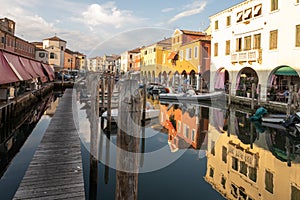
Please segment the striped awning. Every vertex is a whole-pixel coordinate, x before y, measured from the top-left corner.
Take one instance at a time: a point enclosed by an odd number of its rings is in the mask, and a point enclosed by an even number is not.
[[[4,84],[16,82],[20,81],[20,80],[11,68],[4,57],[2,51],[0,51],[0,84]]]

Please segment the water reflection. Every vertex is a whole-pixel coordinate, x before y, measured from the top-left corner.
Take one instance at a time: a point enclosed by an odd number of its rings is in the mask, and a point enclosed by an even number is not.
[[[206,106],[186,104],[163,103],[159,104],[160,112],[158,123],[145,128],[131,129],[137,133],[135,137],[119,130],[118,126],[112,127],[110,131],[100,131],[104,128],[102,119],[96,122],[99,123],[98,129],[93,131],[83,120],[79,121],[88,129],[82,129],[80,134],[84,135],[88,132],[89,137],[83,136],[88,145],[88,149],[92,149],[90,140],[94,131],[98,133],[97,140],[94,144],[97,148],[98,162],[90,162],[88,166],[89,170],[89,199],[183,199],[200,198],[205,194],[211,199],[300,199],[300,179],[298,178],[300,157],[300,140],[293,138],[282,130],[265,126],[259,122],[249,122],[250,113],[245,110],[235,108],[225,109],[218,109]],[[144,169],[156,163],[163,162],[173,156],[178,156],[172,162],[162,168],[144,173]],[[149,152],[154,152],[167,146],[166,151],[153,159],[149,159]],[[81,99],[79,104],[80,110],[90,109],[93,104]],[[123,170],[126,166],[132,169],[134,173]],[[90,119],[91,111],[86,110],[85,115]],[[140,154],[130,154],[125,152],[135,152]]]
[[[299,189],[300,181],[297,177],[297,173],[300,169],[299,162],[299,154],[297,146],[298,142],[289,138],[288,134],[279,129],[274,129],[250,122],[248,113],[232,109],[228,116],[227,122],[231,122],[227,129],[231,134],[222,133],[214,126],[210,126],[208,141],[207,160],[207,170],[205,178],[211,185],[225,197],[229,199],[296,199],[300,197],[300,191]],[[210,109],[212,117],[210,118],[214,118],[214,111]]]

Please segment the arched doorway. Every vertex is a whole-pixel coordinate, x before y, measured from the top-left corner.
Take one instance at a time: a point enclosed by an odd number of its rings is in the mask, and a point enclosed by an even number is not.
[[[240,71],[237,76],[236,89],[236,96],[252,97],[251,96],[252,85],[253,83],[256,85],[255,92],[256,92],[257,85],[259,81],[258,78],[257,74],[255,70],[249,67],[246,67],[241,70]],[[256,93],[255,95],[257,95]]]
[[[229,75],[228,71],[224,68],[220,68],[216,73],[215,76],[214,89],[217,90],[227,90],[225,91],[229,90],[227,89],[228,87]]]
[[[151,82],[156,82],[155,71],[152,71],[152,77]]]
[[[167,74],[165,70],[162,74],[162,84],[165,85],[167,84]]]
[[[149,70],[147,78],[147,82],[151,82],[151,74]]]
[[[274,101],[287,102],[288,98],[288,93],[290,86],[297,87],[298,88],[293,88],[293,89],[298,91],[300,84],[300,79],[298,74],[296,70],[289,66],[283,65],[275,68],[271,73],[268,80],[267,87],[267,96],[269,100]]]

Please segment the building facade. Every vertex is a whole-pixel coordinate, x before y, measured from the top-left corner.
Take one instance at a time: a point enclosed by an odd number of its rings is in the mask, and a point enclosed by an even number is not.
[[[256,93],[260,93],[260,98],[264,101],[271,100],[271,94],[274,89],[277,94],[287,89],[292,85],[300,84],[299,74],[300,70],[300,60],[296,58],[300,57],[300,14],[300,6],[298,0],[290,0],[286,1],[274,0],[247,0],[210,17],[212,37],[211,73],[210,90],[227,89],[234,95],[247,97],[246,95],[254,84]],[[227,83],[231,83],[231,87],[226,89]]]

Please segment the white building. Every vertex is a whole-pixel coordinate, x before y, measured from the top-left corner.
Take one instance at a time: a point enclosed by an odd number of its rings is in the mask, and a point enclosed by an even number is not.
[[[299,75],[300,69],[300,9],[299,0],[246,0],[246,1],[220,12],[210,17],[212,32],[211,70],[210,90],[224,89],[226,81],[231,82],[231,94],[242,96],[250,89],[253,82],[261,85],[261,99],[265,101],[272,85],[276,85],[276,90],[279,91],[293,84],[300,85]]]

